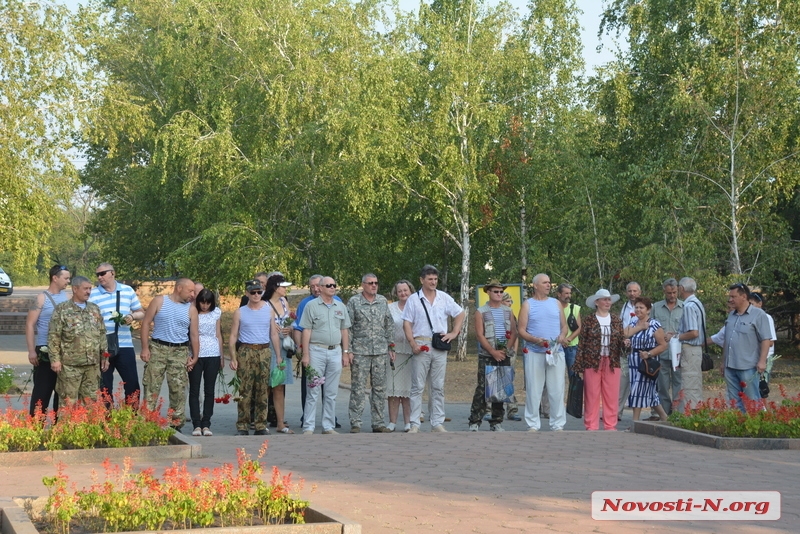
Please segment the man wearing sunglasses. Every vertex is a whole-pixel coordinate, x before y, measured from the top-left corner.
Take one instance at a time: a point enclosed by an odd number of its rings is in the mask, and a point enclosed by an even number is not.
[[[321,282],[321,292],[319,297],[306,305],[299,325],[303,328],[302,341],[302,365],[311,367],[320,377],[324,377],[325,388],[323,401],[322,434],[336,434],[335,425],[335,405],[342,368],[348,366],[352,360],[349,339],[349,330],[351,323],[346,306],[339,300],[334,299],[337,285],[332,277],[324,277]],[[304,413],[303,434],[312,434],[315,428],[316,406],[320,393],[319,387],[310,387]]]
[[[54,393],[58,374],[51,369],[47,342],[50,320],[56,306],[69,298],[65,291],[70,283],[70,273],[66,265],[55,265],[49,270],[50,283],[48,289],[37,296],[34,304],[28,313],[26,323],[26,338],[29,362],[34,366],[32,374],[33,384],[30,406],[31,416],[38,409],[46,412],[53,394],[53,411],[58,411],[59,399],[58,394]]]
[[[101,310],[107,335],[112,341],[108,346],[113,347],[113,339],[116,336],[117,352],[109,356],[109,367],[102,374],[102,388],[111,396],[114,392],[113,383],[115,369],[119,374],[120,379],[124,385],[124,392],[126,401],[135,405],[139,402],[140,390],[135,352],[131,331],[131,325],[134,320],[144,319],[145,312],[133,288],[116,280],[114,267],[108,263],[102,263],[94,270],[99,284],[90,293],[89,301],[97,305]],[[119,324],[115,321],[114,316],[119,316]]]
[[[394,359],[394,323],[385,297],[378,294],[378,280],[375,274],[369,273],[362,276],[362,292],[353,296],[348,302],[347,308],[352,325],[351,330],[351,344],[353,351],[351,374],[351,392],[349,406],[349,414],[352,434],[360,432],[362,415],[365,409],[367,380],[369,377],[371,385],[370,403],[372,431],[378,433],[392,432],[384,423],[384,406],[386,402],[386,373],[387,357]]]

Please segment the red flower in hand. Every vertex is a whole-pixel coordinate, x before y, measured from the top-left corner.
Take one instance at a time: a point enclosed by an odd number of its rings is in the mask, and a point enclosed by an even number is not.
[[[506,331],[505,336],[506,339],[511,339],[511,331]]]
[[[548,351],[547,349],[546,354],[552,354],[552,353],[549,349]]]
[[[740,387],[745,388],[747,384],[745,383],[747,382],[741,381],[740,383]]]
[[[222,399],[218,397],[214,399],[215,401],[215,403],[221,403],[222,401]]]
[[[543,347],[545,348],[549,348],[549,344],[548,341],[545,340],[542,344]]]
[[[425,352],[429,352],[430,349],[429,348],[427,345],[424,345],[420,346],[420,351]]]
[[[631,316],[632,318],[636,316],[637,315],[633,312],[631,312],[630,314],[630,318]]]
[[[527,348],[525,348],[527,347],[523,348],[523,353],[527,354],[529,352]]]
[[[110,353],[106,351],[104,351],[102,355],[103,357],[107,359],[110,358]]]

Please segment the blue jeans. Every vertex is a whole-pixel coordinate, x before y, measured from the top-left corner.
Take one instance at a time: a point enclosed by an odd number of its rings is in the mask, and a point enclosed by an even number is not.
[[[742,412],[746,411],[743,401],[739,396],[739,392],[744,392],[747,397],[753,400],[760,401],[761,397],[758,387],[758,374],[756,368],[744,370],[739,370],[726,367],[724,373],[727,386],[727,394],[728,400],[735,400],[737,406]],[[743,389],[741,386],[741,382],[747,383]]]
[[[571,369],[571,368],[575,361],[578,347],[577,345],[573,346],[563,346],[565,357],[566,367],[568,371],[568,376],[571,377],[575,374]]]

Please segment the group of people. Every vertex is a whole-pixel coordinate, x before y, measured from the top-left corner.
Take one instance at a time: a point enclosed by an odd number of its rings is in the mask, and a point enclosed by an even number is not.
[[[476,310],[474,319],[478,348],[477,384],[469,418],[469,431],[477,431],[487,410],[491,431],[503,431],[504,407],[502,402],[485,403],[485,366],[511,366],[521,343],[527,395],[524,418],[529,431],[541,430],[541,403],[549,400],[549,430],[561,431],[566,423],[565,390],[567,375],[583,375],[586,430],[615,429],[626,402],[637,420],[643,408],[651,408],[650,418],[664,420],[672,411],[695,405],[703,399],[701,363],[704,343],[719,343],[724,349],[723,367],[728,397],[744,409],[742,398],[760,399],[756,377],[764,372],[775,338],[773,321],[761,308],[763,297],[739,283],[729,287],[729,315],[721,332],[707,337],[704,307],[696,295],[696,282],[690,277],[663,281],[664,299],[657,302],[642,296],[639,283],[629,282],[620,314],[610,312],[619,297],[602,288],[585,301],[594,312],[582,316],[569,284],[560,284],[552,298],[550,278],[542,272],[532,279],[533,294],[522,303],[518,318],[513,314],[504,285],[493,279],[483,286],[489,301]],[[378,293],[378,277],[370,272],[362,277],[362,290],[344,304],[338,296],[336,280],[316,274],[308,280],[310,293],[292,314],[285,294],[291,285],[280,272],[259,273],[245,284],[245,295],[235,313],[228,342],[230,365],[238,380],[237,433],[247,436],[252,426],[256,435],[268,435],[269,413],[279,433],[293,434],[284,420],[285,386],[294,382],[289,359],[295,351],[302,367],[301,397],[303,434],[315,432],[318,404],[322,404],[322,434],[336,433],[335,405],[342,368],[351,367],[350,433],[361,432],[369,380],[372,432],[395,432],[402,406],[404,432],[420,432],[423,390],[428,392],[428,413],[431,432],[445,432],[444,387],[448,349],[461,330],[466,311],[438,287],[438,269],[428,264],[420,272],[420,290],[407,280],[399,280],[392,288],[393,303]],[[120,374],[127,402],[138,403],[140,396],[150,410],[157,409],[161,387],[166,376],[173,428],[182,429],[187,392],[194,435],[210,436],[217,378],[225,363],[220,310],[214,293],[187,278],[178,278],[171,294],[155,297],[145,312],[132,287],[118,282],[113,266],[105,262],[96,268],[97,286],[81,275],[71,279],[66,265],[52,266],[49,288],[38,296],[28,315],[26,333],[29,355],[34,371],[30,412],[46,409],[54,393],[54,410],[61,399],[95,398],[98,388],[112,392],[114,371]],[[142,358],[145,368],[140,390],[130,326],[135,320],[142,321]],[[655,358],[661,363],[657,380],[639,372],[640,361]],[[674,337],[680,345],[680,365],[671,365],[674,352],[668,346]],[[63,291],[72,283],[72,298]]]

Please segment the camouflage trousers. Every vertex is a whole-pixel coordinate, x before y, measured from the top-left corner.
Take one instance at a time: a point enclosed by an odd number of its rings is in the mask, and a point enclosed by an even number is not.
[[[366,398],[367,379],[370,378],[371,386],[370,402],[371,406],[371,423],[373,428],[384,426],[384,409],[386,402],[386,361],[388,354],[380,355],[355,355],[351,365],[351,390],[349,404],[349,415],[351,427],[360,427],[365,406]]]
[[[486,386],[485,375],[485,367],[488,365],[499,365],[492,357],[479,356],[478,361],[477,384],[472,402],[469,420],[469,424],[481,424],[486,409],[487,403],[485,393]],[[503,422],[504,404],[501,402],[493,402],[491,405],[491,415],[490,424],[494,425]],[[508,358],[504,363],[508,364]]]
[[[237,408],[237,430],[249,430],[251,409],[254,404],[254,426],[256,431],[267,429],[268,389],[270,373],[271,347],[258,350],[242,345],[237,352],[238,367],[236,373],[240,381],[239,392],[240,399]]]
[[[97,392],[100,386],[100,369],[99,365],[90,365],[78,366],[64,365],[62,362],[62,368],[58,375],[55,390],[61,399],[65,399],[65,401],[75,401],[87,399],[96,400],[97,396]]]
[[[172,412],[171,425],[177,427],[183,426],[185,419],[185,408],[188,383],[188,374],[186,365],[189,357],[189,349],[185,346],[171,347],[154,343],[150,344],[151,357],[144,367],[142,386],[146,406],[150,410],[156,409],[162,384],[166,375],[169,399],[169,407]]]

